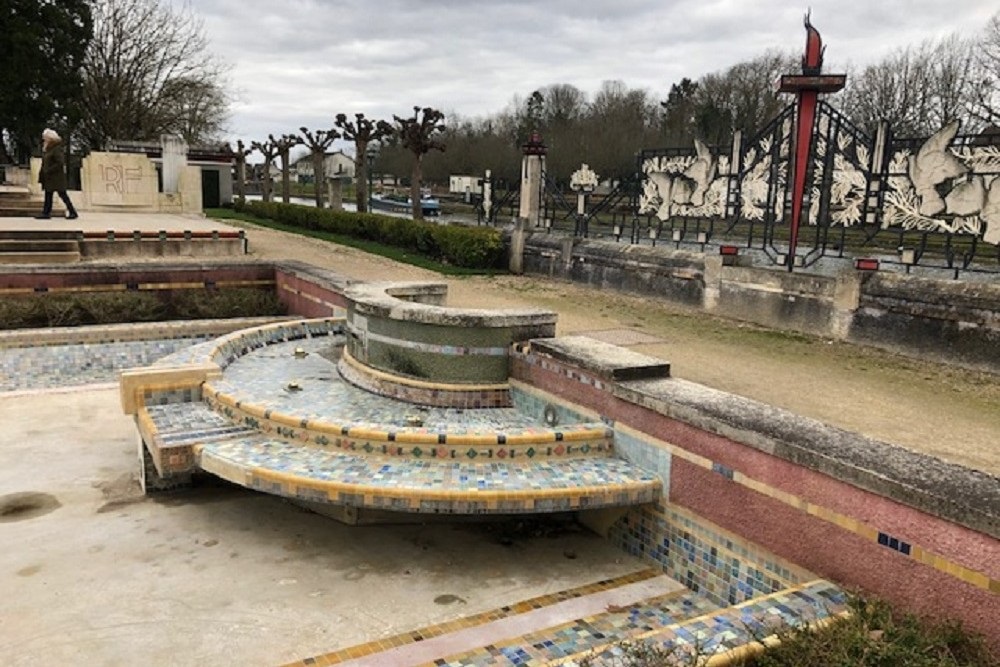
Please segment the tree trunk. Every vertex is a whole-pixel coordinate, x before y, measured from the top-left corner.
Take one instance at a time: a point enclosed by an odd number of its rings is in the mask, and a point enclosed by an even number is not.
[[[416,152],[415,156],[411,178],[410,194],[412,207],[412,215],[414,220],[423,220],[421,193],[422,167],[422,154]]]
[[[312,155],[314,178],[315,202],[318,209],[324,208],[324,195],[325,175],[324,160],[325,156],[323,152],[319,151],[314,151]]]
[[[290,203],[290,178],[289,157],[290,149],[288,148],[281,151],[282,167],[282,201],[286,204]]]
[[[265,202],[270,202],[271,198],[272,184],[270,172],[271,166],[271,160],[267,159],[264,163],[261,184],[262,200]]]
[[[355,162],[356,166],[355,181],[356,208],[358,212],[368,212],[368,199],[367,182],[369,166],[367,162],[367,148],[368,142],[362,141],[356,141],[356,153]]]
[[[236,187],[238,200],[241,205],[245,203],[246,197],[246,161],[245,156],[241,154],[237,154],[236,159]]]

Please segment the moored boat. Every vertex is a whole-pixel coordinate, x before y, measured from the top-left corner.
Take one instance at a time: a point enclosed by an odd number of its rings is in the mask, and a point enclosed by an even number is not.
[[[411,199],[405,196],[389,194],[373,194],[370,199],[372,210],[380,210],[403,214],[411,213],[412,209]],[[440,213],[440,204],[437,199],[429,196],[423,196],[421,199],[421,205],[423,216],[438,216]]]

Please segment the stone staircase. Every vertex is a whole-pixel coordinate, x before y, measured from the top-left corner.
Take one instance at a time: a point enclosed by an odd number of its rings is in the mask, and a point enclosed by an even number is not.
[[[80,261],[81,251],[77,231],[69,231],[26,229],[24,230],[0,230],[0,264],[37,264],[72,263]]]
[[[723,609],[654,570],[556,595],[550,595],[438,625],[418,629],[289,663],[284,667],[304,667],[308,665],[336,665],[340,667],[577,667],[583,664],[608,665],[635,664],[625,654],[625,646],[644,646],[659,653],[663,664],[693,664],[692,653],[703,656],[698,664],[741,664],[739,658],[748,654],[745,647],[784,628],[826,624],[847,613],[846,594],[833,583],[819,579]]]
[[[38,195],[33,195],[27,186],[9,185],[0,185],[0,217],[24,217],[29,218],[39,214],[42,209],[42,197]],[[66,214],[61,200],[55,196],[52,213],[54,217],[61,217]]]

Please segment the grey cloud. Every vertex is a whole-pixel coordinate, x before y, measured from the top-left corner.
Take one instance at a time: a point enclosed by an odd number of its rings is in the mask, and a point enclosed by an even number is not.
[[[359,0],[201,0],[190,5],[202,19],[213,50],[229,63],[240,103],[233,109],[233,137],[260,138],[270,132],[286,132],[343,113],[362,112],[379,119],[407,113],[414,104],[427,105],[472,118],[501,111],[513,97],[553,83],[569,83],[592,95],[603,81],[616,79],[661,97],[683,76],[696,78],[772,49],[800,52],[806,36],[801,24],[805,9],[780,0],[624,0],[596,4],[581,0],[383,0],[377,4]],[[980,29],[997,9],[994,0],[882,0],[812,0],[812,17],[826,41],[828,66],[864,65],[897,48],[954,32]]]

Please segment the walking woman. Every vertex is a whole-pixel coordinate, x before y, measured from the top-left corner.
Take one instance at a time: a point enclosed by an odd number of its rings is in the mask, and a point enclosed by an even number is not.
[[[43,213],[35,218],[40,219],[50,219],[54,194],[57,193],[66,206],[68,219],[75,219],[79,216],[67,194],[67,181],[65,168],[66,162],[60,136],[53,129],[45,129],[42,134],[43,144],[43,152],[42,163],[39,176],[39,181],[44,191]]]

